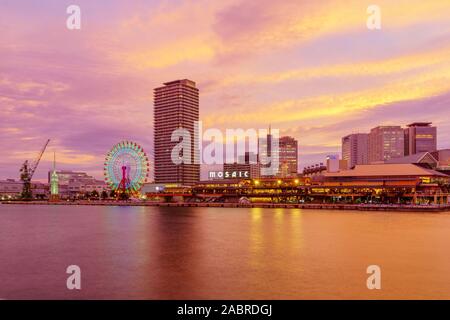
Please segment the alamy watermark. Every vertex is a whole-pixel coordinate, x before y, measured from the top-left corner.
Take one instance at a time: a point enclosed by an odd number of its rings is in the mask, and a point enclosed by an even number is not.
[[[77,290],[81,290],[81,270],[79,266],[75,265],[71,265],[67,267],[66,272],[66,273],[71,275],[67,278],[66,284],[67,288],[67,289],[72,290],[76,289]]]
[[[174,130],[171,135],[171,142],[176,144],[171,151],[171,159],[172,163],[177,165],[184,164],[205,164],[209,165],[229,163],[236,163],[240,164],[247,163],[254,164],[259,163],[261,166],[261,175],[266,176],[274,175],[278,172],[279,164],[279,129],[274,129],[270,130],[264,129],[226,129],[224,134],[221,130],[214,128],[210,128],[204,131],[202,121],[196,121],[194,124],[194,132],[182,127]],[[259,156],[245,160],[246,151]],[[203,147],[204,142],[209,143]]]
[[[69,15],[66,21],[66,27],[70,30],[80,30],[81,28],[81,8],[77,5],[71,5],[67,7],[66,12]]]
[[[368,18],[367,19],[366,25],[369,30],[380,30],[381,28],[381,8],[377,5],[369,5],[367,9],[367,14],[369,14]]]
[[[381,268],[377,265],[369,265],[366,270],[367,274],[371,274],[370,275],[367,279],[366,283],[367,287],[370,291],[375,289],[380,290],[381,288]]]

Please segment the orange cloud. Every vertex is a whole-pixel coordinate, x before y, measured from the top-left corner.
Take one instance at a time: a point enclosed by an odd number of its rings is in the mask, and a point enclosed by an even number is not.
[[[354,113],[396,102],[419,99],[444,93],[450,91],[450,60],[444,65],[430,73],[424,73],[408,77],[393,81],[379,87],[372,88],[365,90],[341,94],[331,95],[322,95],[317,97],[294,100],[286,100],[281,102],[277,102],[264,106],[252,106],[247,110],[256,110],[254,111],[246,111],[244,117],[240,114],[227,113],[227,114],[209,116],[205,118],[205,126],[210,125],[242,124],[257,123],[267,123],[268,120],[272,123],[288,123],[294,121],[317,120],[324,121],[327,119],[333,122],[338,117],[342,117],[351,118]]]
[[[230,19],[234,24],[240,24],[240,28],[233,28],[233,32],[223,32],[221,53],[235,54],[237,52],[262,51],[299,44],[322,36],[358,30],[365,31],[368,14],[366,12],[368,4],[363,3],[359,0],[349,0],[344,3],[338,0],[318,1],[297,1],[293,2],[264,0],[256,0],[252,1],[241,1],[240,5],[230,6],[216,27],[219,31],[227,28]],[[403,0],[397,1],[381,0],[376,3],[381,7],[382,17],[382,28],[392,29],[427,21],[435,21],[450,18],[450,3],[445,0],[430,1],[414,0]],[[257,27],[251,28],[246,28],[248,21],[252,21],[254,11],[263,10],[255,18],[266,22],[257,22]]]

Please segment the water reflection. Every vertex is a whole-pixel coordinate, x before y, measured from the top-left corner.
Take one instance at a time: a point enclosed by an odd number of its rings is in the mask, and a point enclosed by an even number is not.
[[[249,299],[388,298],[450,298],[450,259],[448,253],[450,215],[375,213],[360,213],[340,211],[317,211],[294,209],[261,209],[193,208],[45,206],[4,206],[0,207],[0,298],[61,298],[203,299]],[[77,263],[82,269],[82,291],[70,292],[65,288],[66,266]],[[383,289],[377,292],[366,290],[366,268],[370,263],[382,266]]]

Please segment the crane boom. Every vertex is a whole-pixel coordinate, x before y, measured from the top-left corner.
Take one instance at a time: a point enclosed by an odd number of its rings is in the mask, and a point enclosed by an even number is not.
[[[38,156],[34,162],[33,163],[30,170],[30,180],[31,180],[34,174],[44,153],[50,141],[50,139],[48,139],[45,144],[43,148],[41,150]]]
[[[29,164],[28,160],[25,161],[20,170],[21,173],[20,178],[23,183],[23,187],[22,191],[21,198],[25,200],[31,200],[32,198],[31,184],[31,180],[38,166],[43,154],[45,151],[50,141],[50,139],[48,139],[45,144],[44,146],[39,153],[38,156],[34,162],[30,165]]]

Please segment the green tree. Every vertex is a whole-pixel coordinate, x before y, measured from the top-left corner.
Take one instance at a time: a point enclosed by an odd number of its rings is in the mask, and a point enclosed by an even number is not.
[[[99,198],[99,194],[97,190],[94,189],[91,193],[91,197],[95,199],[98,199]]]

